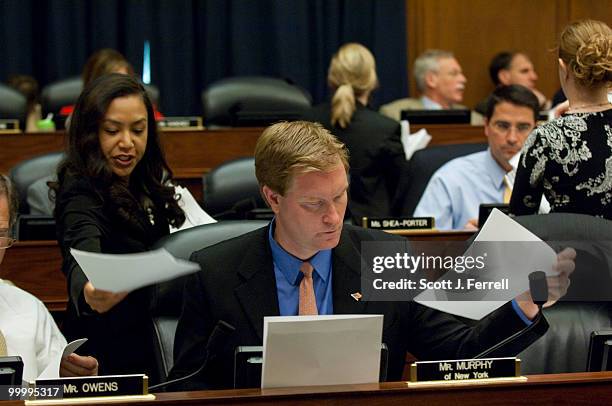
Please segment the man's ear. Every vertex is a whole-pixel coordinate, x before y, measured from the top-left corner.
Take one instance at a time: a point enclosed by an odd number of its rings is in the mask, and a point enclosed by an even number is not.
[[[263,185],[261,191],[262,195],[271,209],[275,214],[278,214],[280,201],[279,203],[280,194],[274,191],[266,185]]]
[[[489,138],[490,132],[490,121],[489,119],[485,117],[484,120],[484,131],[487,138]]]
[[[510,85],[510,71],[505,69],[501,69],[498,73],[498,78],[501,84],[504,85]]]
[[[424,78],[425,84],[427,88],[436,88],[437,86],[438,80],[438,76],[436,72],[432,71],[428,71],[427,73],[426,71]]]

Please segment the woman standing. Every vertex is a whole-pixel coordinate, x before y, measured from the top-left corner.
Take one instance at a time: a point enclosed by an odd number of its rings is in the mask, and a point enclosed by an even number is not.
[[[113,293],[96,289],[85,275],[69,252],[70,248],[93,252],[120,254],[147,251],[157,239],[169,233],[169,225],[180,226],[186,217],[178,204],[174,188],[168,185],[172,175],[163,155],[155,122],[152,104],[143,87],[129,75],[111,74],[96,79],[85,88],[77,101],[68,134],[69,144],[65,159],[58,168],[58,182],[54,186],[56,193],[56,217],[58,237],[64,259],[62,269],[68,281],[69,303],[64,328],[69,339],[87,336],[87,351],[99,359],[101,374],[153,373],[152,341],[148,311],[148,296],[146,287],[132,292]]]
[[[371,93],[378,85],[374,56],[366,47],[357,43],[349,43],[342,46],[332,58],[328,72],[328,84],[334,93],[330,103],[324,103],[315,107],[303,116],[306,120],[319,122],[343,142],[349,150],[350,170],[349,211],[356,223],[361,224],[362,217],[387,217],[391,215],[391,207],[402,165],[406,162],[400,139],[400,128],[398,123],[367,107]]]
[[[535,129],[526,141],[520,161],[509,208],[513,214],[519,215],[536,213],[543,193],[551,205],[551,212],[568,212],[595,215],[612,220],[612,106],[608,100],[608,89],[612,81],[612,30],[603,22],[592,20],[584,20],[570,24],[561,35],[559,45],[559,75],[562,88],[569,101],[569,110],[559,118]]]

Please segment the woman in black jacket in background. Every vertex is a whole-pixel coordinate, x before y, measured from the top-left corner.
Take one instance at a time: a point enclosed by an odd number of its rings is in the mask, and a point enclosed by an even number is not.
[[[70,253],[70,248],[93,252],[120,254],[146,251],[161,237],[169,233],[169,225],[180,226],[186,217],[178,204],[174,188],[168,185],[172,175],[162,153],[152,105],[142,85],[128,75],[112,74],[100,77],[87,86],[78,99],[68,132],[69,144],[65,159],[59,166],[57,184],[53,185],[56,196],[56,216],[59,242],[64,260],[62,268],[68,283],[69,303],[64,328],[68,339],[88,337],[86,352],[98,357],[101,374],[154,373],[152,339],[150,327],[148,288],[143,288],[131,292],[113,293],[99,290],[89,281]]]

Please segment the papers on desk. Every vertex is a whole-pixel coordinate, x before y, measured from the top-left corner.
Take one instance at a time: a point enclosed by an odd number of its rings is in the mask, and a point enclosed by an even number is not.
[[[406,160],[409,160],[415,152],[426,147],[430,141],[432,137],[427,132],[424,128],[420,130],[413,134],[410,134],[409,123],[405,120],[400,121],[401,131],[401,140],[405,154]]]
[[[326,316],[308,316],[264,317],[263,366],[261,388],[321,385],[370,383],[379,382],[381,344],[383,320],[383,315],[330,315]]]
[[[503,244],[492,244],[491,248],[498,252],[489,252],[486,268],[491,273],[487,278],[491,280],[499,280],[508,275],[503,274],[508,270],[512,270],[512,278],[519,282],[505,293],[507,296],[500,300],[500,292],[484,294],[480,291],[474,292],[474,298],[470,299],[470,295],[466,293],[466,300],[449,300],[443,291],[426,290],[415,297],[415,301],[429,307],[449,313],[472,319],[479,320],[520,294],[529,289],[529,274],[535,270],[541,270],[551,275],[552,266],[556,263],[556,254],[554,250],[535,235],[498,209],[494,209],[483,226],[471,247],[465,253],[469,252],[476,242],[530,242],[530,248],[521,252],[522,255],[517,255],[513,250],[503,251]],[[490,300],[492,295],[496,300]]]
[[[55,357],[51,359],[44,371],[41,373],[37,379],[55,379],[59,378],[59,375],[61,360],[77,350],[79,347],[87,341],[87,338],[82,338],[73,341],[67,344],[62,352],[63,353],[57,353]]]
[[[106,254],[87,252],[71,248],[71,253],[91,283],[98,289],[114,292],[131,291],[146,286],[168,280],[200,270],[199,265],[195,263],[175,258],[163,248],[157,250],[131,254]]]

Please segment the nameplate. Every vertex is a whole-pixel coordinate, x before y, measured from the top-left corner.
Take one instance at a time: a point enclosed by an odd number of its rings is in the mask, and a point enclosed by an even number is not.
[[[19,120],[15,119],[0,119],[0,132],[3,133],[15,133],[20,132],[19,124]]]
[[[103,376],[73,377],[54,379],[43,379],[34,381],[36,387],[42,386],[46,387],[51,386],[59,386],[63,387],[63,398],[83,398],[96,397],[146,395],[148,394],[148,376],[141,374],[136,374],[132,375],[115,375]]]
[[[362,227],[367,228],[385,230],[424,230],[433,229],[435,224],[435,219],[431,217],[395,218],[374,218],[362,217]]]
[[[414,362],[410,367],[410,382],[445,381],[443,382],[478,380],[501,378],[514,378],[520,376],[520,360],[514,357],[508,357],[506,358],[474,359]]]
[[[190,117],[166,117],[157,121],[159,128],[165,131],[197,130],[203,130],[202,119],[203,118],[195,116]]]

